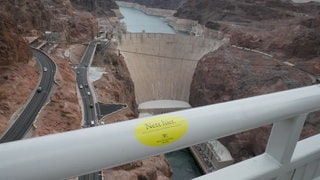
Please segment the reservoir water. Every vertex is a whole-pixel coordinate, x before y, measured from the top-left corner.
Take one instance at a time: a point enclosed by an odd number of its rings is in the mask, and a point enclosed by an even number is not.
[[[120,11],[125,18],[121,20],[126,24],[128,32],[143,32],[143,31],[151,33],[160,33],[175,34],[175,31],[169,26],[159,17],[146,15],[146,14],[140,11],[133,8],[120,7]],[[164,154],[168,160],[173,171],[173,180],[188,180],[202,175],[201,171],[189,150],[190,149],[181,149],[183,150],[175,151],[170,153]]]
[[[127,31],[132,33],[146,31],[144,32],[155,33],[160,33],[175,34],[175,31],[163,21],[160,17],[147,15],[141,11],[137,10],[133,8],[121,7],[119,7],[120,11],[124,17],[122,20],[126,25],[127,27]]]

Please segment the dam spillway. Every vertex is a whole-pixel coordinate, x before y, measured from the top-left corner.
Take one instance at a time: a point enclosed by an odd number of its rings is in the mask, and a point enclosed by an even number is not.
[[[190,87],[195,68],[201,57],[209,52],[213,51],[220,47],[223,43],[221,40],[207,39],[200,37],[190,36],[175,34],[143,33],[130,33],[122,35],[118,46],[118,50],[124,58],[134,83],[136,100],[138,104],[149,101],[160,100],[176,100],[189,102]]]

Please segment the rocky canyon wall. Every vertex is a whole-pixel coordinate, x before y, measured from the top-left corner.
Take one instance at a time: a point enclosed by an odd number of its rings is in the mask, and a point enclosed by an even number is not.
[[[61,42],[66,42],[71,43],[87,41],[92,38],[97,34],[97,23],[93,15],[87,11],[79,10],[75,9],[69,0],[57,1],[41,1],[23,0],[19,1],[4,1],[0,9],[3,13],[8,14],[8,16],[12,17],[11,22],[17,25],[23,35],[35,35],[43,37],[45,31],[51,31],[60,33],[59,40]]]
[[[194,74],[190,92],[190,105],[199,106],[238,99],[288,89],[310,85],[316,83],[316,78],[320,76],[319,41],[319,20],[320,4],[315,2],[298,4],[288,1],[279,1],[275,0],[267,1],[233,0],[219,1],[202,0],[204,1],[190,0],[177,10],[175,16],[181,19],[188,19],[196,21],[209,29],[220,31],[226,39],[230,40],[230,44],[204,56],[198,63]],[[254,156],[263,152],[266,144],[271,127],[269,126],[227,137],[221,140],[228,148],[237,161]],[[309,116],[300,138],[319,133],[320,120],[317,116],[320,112],[315,112]]]
[[[70,0],[73,6],[78,9],[82,10],[86,10],[94,14],[94,15],[101,16],[111,17],[115,16],[115,13],[111,10],[114,9],[118,9],[118,7],[116,3],[112,0],[102,0],[104,1],[98,0]]]
[[[21,32],[15,24],[11,21],[11,17],[8,17],[8,14],[0,14],[1,19],[0,24],[0,66],[6,66],[11,65],[17,63],[22,63],[27,64],[32,57],[32,53],[30,48],[27,43],[20,34]]]
[[[4,12],[0,12],[0,82],[0,136],[6,130],[8,126],[12,121],[9,120],[15,117],[15,112],[22,108],[27,101],[30,95],[33,91],[38,81],[39,77],[39,73],[36,68],[36,63],[35,59],[32,59],[32,52],[27,43],[20,34],[21,34],[21,30],[12,22],[12,18],[9,13]],[[0,1],[0,5],[2,7],[4,2]]]
[[[308,74],[294,67],[285,64],[275,58],[258,53],[230,46],[224,46],[215,51],[204,56],[199,62],[196,67],[191,86],[190,95],[190,104],[194,107],[224,102],[254,96],[279,91],[306,86],[314,83],[314,79]],[[237,162],[247,158],[263,153],[272,127],[268,126],[220,139],[229,150]],[[320,123],[320,118],[315,115],[319,113],[310,115],[303,131],[301,137],[305,137],[319,133]]]

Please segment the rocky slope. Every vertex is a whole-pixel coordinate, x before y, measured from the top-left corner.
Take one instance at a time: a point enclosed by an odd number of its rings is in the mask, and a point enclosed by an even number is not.
[[[0,16],[0,84],[0,135],[4,132],[10,123],[10,119],[18,109],[22,108],[27,101],[29,97],[32,93],[38,81],[39,77],[39,73],[35,67],[37,62],[32,58],[32,52],[28,45],[20,35],[21,32],[18,28],[12,21],[11,17],[7,14],[1,11]],[[0,1],[0,6],[4,5],[2,1]],[[27,84],[24,82],[28,82]]]
[[[230,46],[225,46],[212,53],[208,54],[201,59],[198,64],[193,77],[193,81],[191,87],[190,104],[197,106],[233,100],[266,93],[300,87],[312,84],[312,79],[305,73],[290,66],[283,64],[278,59],[266,56],[262,54]]]
[[[115,122],[130,119],[136,118],[138,116],[137,107],[134,94],[134,86],[132,81],[128,70],[122,56],[119,56],[113,53],[106,52],[103,50],[98,48],[96,52],[95,60],[93,66],[103,67],[106,73],[98,80],[94,82],[94,87],[96,90],[96,95],[99,101],[106,103],[123,104],[127,104],[129,111],[124,114],[120,113],[118,118],[111,121],[107,121],[107,123]]]
[[[58,36],[55,38],[59,41],[71,43],[78,42],[88,41],[96,35],[97,31],[97,23],[95,19],[92,14],[84,11],[79,11],[73,8],[72,4],[69,0],[57,1],[43,1],[23,0],[18,1],[3,1],[3,5],[0,7],[0,11],[5,13],[12,17],[12,23],[17,24],[23,34],[43,36],[45,31],[49,31],[58,32]]]
[[[284,90],[310,85],[315,81],[307,74],[293,67],[284,64],[279,60],[258,53],[230,46],[226,46],[220,48],[216,51],[205,56],[200,60],[196,68],[191,87],[190,98],[190,104],[194,107],[223,102],[264,94]],[[238,161],[244,158],[248,158],[264,152],[266,144],[270,131],[271,127],[264,127],[258,129],[228,137],[221,139],[221,140],[231,152],[234,158]],[[302,138],[315,134],[320,133],[320,118],[313,114],[310,117],[302,134]]]
[[[229,0],[225,1],[219,0],[212,1],[208,0],[190,0],[182,6],[174,16],[196,20],[208,28],[223,32],[225,37],[229,37],[231,45],[221,48],[217,51],[207,55],[200,60],[195,71],[194,78],[191,87],[190,103],[194,106],[199,106],[238,99],[272,92],[310,85],[316,82],[316,77],[320,75],[320,25],[320,4],[313,2],[301,4],[295,4],[289,1],[280,1],[276,0],[262,1],[240,0],[242,1]],[[264,127],[221,139],[231,152],[237,161],[263,153],[271,127]],[[317,112],[310,115],[300,138],[319,133],[320,120]],[[266,57],[255,50],[271,55]],[[294,67],[289,66],[287,62],[291,63]],[[245,47],[252,50],[244,50]]]
[[[251,23],[256,21],[265,20],[275,20],[284,19],[292,17],[302,16],[305,14],[311,15],[315,15],[319,10],[319,3],[311,2],[312,3],[295,4],[290,1],[270,0],[266,1],[262,0],[199,0],[188,0],[183,6],[179,8],[175,16],[180,18],[196,20],[200,22],[201,24],[208,25],[215,22],[221,22],[246,23]]]
[[[16,63],[22,63],[27,64],[31,58],[32,57],[32,53],[26,41],[20,35],[21,31],[17,27],[11,20],[11,17],[6,14],[0,14],[1,19],[0,24],[0,66],[5,66],[12,65]]]
[[[213,1],[205,0],[198,1],[194,0],[190,0],[179,9],[175,15],[180,18],[186,18],[196,20],[208,28],[220,31],[230,38],[230,43],[238,46],[261,50],[273,55],[297,65],[301,68],[307,70],[314,74],[320,74],[319,64],[320,45],[320,25],[320,3],[312,2],[308,3],[296,4],[289,1],[281,1],[277,0],[261,1],[242,0],[240,1],[230,0],[226,1],[218,0]]]
[[[117,4],[112,0],[102,0],[104,1],[98,0],[70,0],[73,6],[78,9],[82,10],[86,10],[94,14],[95,15],[101,16],[114,17],[115,15],[115,13],[110,9],[117,9],[119,8]]]
[[[28,64],[22,63],[17,63],[13,65],[7,66],[0,66],[0,136],[6,130],[8,126],[12,121],[10,121],[11,117],[13,120],[17,115],[15,112],[19,113],[19,111],[26,103],[33,92],[38,82],[39,77],[39,73],[35,67],[35,60],[31,58]],[[24,83],[28,81],[28,84]]]

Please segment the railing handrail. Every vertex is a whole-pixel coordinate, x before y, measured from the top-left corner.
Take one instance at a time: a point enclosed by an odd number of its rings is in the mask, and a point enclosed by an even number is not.
[[[320,141],[320,134],[319,134],[298,142],[291,160],[289,164],[285,165],[281,164],[271,156],[269,154],[265,153],[245,161],[240,162],[223,169],[214,172],[194,179],[197,180],[218,180],[222,179],[233,180],[261,179],[274,179],[280,175],[289,175],[290,178],[283,178],[284,179],[298,179],[296,180],[305,179],[304,177],[292,178],[300,170],[295,170],[298,168],[304,169],[309,164],[314,162],[319,163],[320,155],[320,149],[319,145]],[[312,174],[310,175],[304,174],[312,177]],[[311,169],[311,165],[309,168]],[[311,179],[313,178],[306,178]]]
[[[86,174],[105,168],[109,168],[129,162],[172,151],[210,140],[215,139],[247,130],[288,119],[313,111],[320,109],[320,85],[315,85],[306,87],[259,96],[180,111],[170,113],[152,117],[143,118],[91,128],[84,129],[8,143],[0,144],[0,179],[59,179]],[[153,124],[154,131],[147,130],[142,128],[149,123],[150,127]],[[168,124],[173,123],[174,125],[163,126],[158,124],[163,120]],[[158,139],[157,135],[162,135],[168,139]],[[180,133],[172,135],[172,130],[178,130]]]

